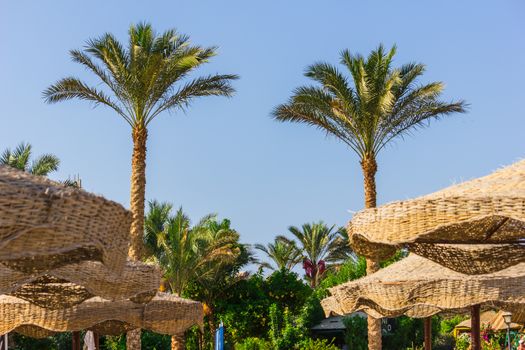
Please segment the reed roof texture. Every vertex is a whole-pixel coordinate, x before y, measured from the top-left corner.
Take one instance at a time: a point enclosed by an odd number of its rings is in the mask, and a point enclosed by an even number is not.
[[[330,289],[331,296],[321,301],[326,314],[348,314],[361,309],[376,318],[385,317],[394,317],[405,315],[412,317],[426,317],[442,312],[455,310],[459,311],[472,305],[483,304],[505,309],[515,313],[515,321],[519,322],[525,308],[525,262],[494,273],[482,275],[470,275],[462,274],[442,266],[437,263],[414,254],[409,256],[373,274],[354,281],[348,282]]]
[[[33,337],[44,337],[56,332],[75,331],[90,329],[97,331],[101,334],[114,335],[123,333],[131,329],[140,328],[163,334],[176,335],[195,325],[202,326],[203,318],[203,307],[199,302],[183,299],[169,294],[159,293],[146,304],[138,304],[127,300],[111,301],[96,297],[89,299],[82,303],[73,307],[57,310],[53,310],[35,305],[19,298],[4,295],[0,297],[0,334],[15,331]]]
[[[347,227],[352,247],[359,253],[373,259],[383,260],[401,247],[406,247],[410,250],[460,272],[472,274],[487,273],[511,266],[519,262],[525,262],[525,159],[499,170],[487,176],[464,182],[425,196],[410,200],[393,202],[377,208],[366,209],[356,214]]]
[[[155,294],[160,284],[160,271],[157,266],[128,261],[120,274],[116,275],[100,262],[94,261],[85,261],[62,266],[46,272],[29,274],[6,267],[0,264],[0,294],[9,294],[26,300],[39,306],[54,309],[66,308],[78,304],[91,297],[98,296],[110,300],[127,299],[131,297],[133,301],[141,303],[149,301]]]
[[[125,265],[129,241],[130,213],[119,204],[79,189],[65,186],[40,176],[36,176],[5,166],[0,166],[0,263],[10,268],[29,273],[45,271],[72,263],[88,260],[101,261],[109,269],[119,273]]]

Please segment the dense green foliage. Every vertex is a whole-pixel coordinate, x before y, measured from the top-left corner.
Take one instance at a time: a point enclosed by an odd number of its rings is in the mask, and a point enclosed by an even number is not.
[[[159,350],[170,349],[170,336],[158,334],[151,332],[143,330],[141,334],[142,349]],[[107,350],[126,350],[126,342],[125,335],[120,335],[122,336],[106,337],[103,344],[101,344],[101,348]]]
[[[40,339],[36,339],[23,336],[16,333],[13,334],[14,345],[14,350],[71,350],[71,344],[72,338],[70,332],[63,333],[59,333],[54,336]]]
[[[345,335],[345,343],[348,345],[349,349],[356,350],[368,350],[367,331],[367,319],[359,316],[351,317],[345,317],[343,321],[346,328]]]

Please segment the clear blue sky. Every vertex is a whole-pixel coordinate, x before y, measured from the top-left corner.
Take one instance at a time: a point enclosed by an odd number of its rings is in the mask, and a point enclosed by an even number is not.
[[[40,94],[50,84],[70,73],[89,80],[90,76],[69,59],[68,50],[82,47],[87,39],[110,31],[125,42],[130,23],[149,21],[160,31],[173,27],[190,35],[196,44],[220,46],[220,54],[200,72],[237,73],[242,78],[234,84],[239,92],[232,99],[208,98],[196,102],[186,115],[180,113],[163,115],[154,122],[149,133],[147,172],[147,198],[181,204],[194,220],[209,212],[230,218],[246,243],[266,242],[285,232],[288,226],[321,219],[331,224],[343,225],[363,205],[362,180],[357,157],[343,145],[306,126],[276,123],[268,116],[273,107],[287,99],[294,88],[307,82],[301,73],[308,64],[321,60],[337,63],[339,52],[344,49],[366,54],[380,43],[399,46],[395,64],[418,61],[428,65],[424,81],[441,80],[446,83],[446,98],[466,99],[472,105],[468,114],[442,120],[387,148],[379,155],[378,198],[380,203],[426,194],[460,180],[480,176],[525,156],[525,87],[525,3],[521,1],[298,1],[28,1],[0,0],[1,55],[0,114],[0,149],[16,146],[21,141],[33,143],[36,154],[52,152],[62,160],[61,170],[52,177],[62,179],[80,173],[85,188],[128,206],[131,147],[131,138],[129,126],[111,111],[75,101],[53,105],[45,105]]]

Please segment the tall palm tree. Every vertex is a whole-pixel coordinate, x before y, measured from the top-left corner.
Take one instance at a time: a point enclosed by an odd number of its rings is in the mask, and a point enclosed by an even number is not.
[[[127,48],[109,33],[88,41],[84,50],[70,50],[72,59],[86,68],[98,79],[100,84],[92,86],[75,77],[68,77],[60,80],[45,90],[43,94],[46,102],[51,103],[73,99],[84,100],[111,108],[114,112],[130,125],[132,132],[133,147],[131,185],[131,208],[132,216],[130,256],[137,260],[141,258],[143,229],[144,225],[146,148],[149,124],[165,111],[185,110],[197,97],[208,96],[231,96],[234,90],[230,82],[238,77],[234,75],[212,75],[189,79],[189,74],[208,61],[216,54],[216,47],[207,48],[190,44],[188,36],[179,34],[173,28],[157,35],[149,24],[142,23],[138,25],[132,25],[129,30],[129,42]]]
[[[55,155],[49,154],[45,154],[31,161],[32,149],[32,145],[28,143],[21,143],[13,150],[7,148],[0,156],[0,164],[9,166],[35,175],[46,176],[50,173],[58,170],[60,160]]]
[[[70,50],[71,58],[94,74],[101,85],[92,86],[75,77],[67,77],[52,85],[44,91],[44,98],[49,103],[75,99],[86,100],[96,105],[103,105],[110,108],[131,126],[133,145],[130,202],[132,216],[130,254],[131,259],[139,260],[142,258],[146,177],[146,148],[149,124],[165,111],[185,110],[195,98],[206,96],[231,96],[234,91],[231,85],[232,80],[237,79],[236,75],[211,75],[187,80],[189,74],[216,54],[216,47],[205,48],[191,45],[188,36],[179,34],[173,28],[157,35],[149,24],[142,23],[138,25],[132,25],[129,30],[129,40],[127,49],[110,33],[88,41],[84,50]],[[140,349],[140,330],[128,332],[127,349]]]
[[[191,283],[201,283],[212,288],[211,282],[216,280],[220,271],[224,271],[224,267],[238,258],[241,253],[238,244],[239,237],[238,233],[231,229],[227,220],[217,223],[215,214],[206,216],[193,227],[188,217],[181,208],[172,216],[171,211],[171,204],[155,202],[149,203],[149,211],[145,221],[144,241],[151,255],[150,258],[156,261],[163,269],[165,281],[172,293],[181,296]],[[172,337],[172,349],[184,349],[184,337]]]
[[[377,155],[389,142],[405,135],[419,127],[425,127],[431,120],[455,113],[465,112],[465,101],[446,102],[439,99],[445,85],[439,81],[426,84],[418,84],[417,79],[425,72],[425,65],[410,63],[394,69],[392,61],[396,51],[395,45],[388,52],[381,45],[366,58],[360,55],[353,55],[347,50],[342,51],[340,63],[349,73],[349,77],[340,72],[337,67],[327,63],[317,63],[307,68],[305,75],[313,80],[317,85],[305,86],[297,88],[288,102],[277,107],[272,114],[277,121],[304,123],[316,127],[340,140],[358,155],[364,178],[365,208],[376,207],[376,185],[375,178],[378,168],[376,160]],[[369,349],[381,349],[380,320],[369,319]],[[373,273],[379,269],[378,261],[367,260],[367,273]]]
[[[268,243],[266,246],[262,244],[255,244],[254,248],[263,252],[273,261],[275,268],[271,265],[265,262],[261,263],[261,266],[279,270],[283,269],[288,270],[292,270],[302,259],[302,252],[299,250],[294,241],[283,240],[281,237],[276,237],[273,243]]]
[[[311,287],[315,288],[322,278],[324,273],[327,269],[326,262],[339,262],[338,258],[342,258],[342,250],[340,230],[335,230],[335,226],[329,227],[321,221],[317,223],[305,224],[300,228],[293,226],[289,227],[289,232],[299,241],[303,262],[303,267],[310,282]],[[278,236],[277,239],[287,242],[291,244],[295,244],[295,242],[283,236]],[[346,249],[350,250],[349,245]]]

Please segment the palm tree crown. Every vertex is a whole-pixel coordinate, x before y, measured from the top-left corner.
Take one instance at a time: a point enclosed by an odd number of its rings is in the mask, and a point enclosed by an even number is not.
[[[395,46],[387,53],[381,45],[366,58],[359,55],[353,55],[346,49],[341,54],[341,64],[349,71],[352,82],[335,67],[326,63],[317,63],[307,68],[305,75],[322,86],[306,86],[297,88],[288,103],[278,106],[273,113],[275,118],[280,121],[300,122],[313,125],[340,139],[363,158],[377,154],[389,141],[410,131],[414,127],[423,126],[431,119],[456,112],[464,112],[465,105],[464,101],[452,102],[445,102],[438,100],[444,88],[444,83],[436,82],[417,86],[417,79],[425,72],[425,65],[410,63],[397,68],[392,68],[392,60],[396,52]]]
[[[154,201],[149,204],[149,212],[146,218],[144,241],[150,253],[150,258],[156,261],[164,271],[164,276],[168,283],[172,292],[180,295],[190,283],[209,278],[225,264],[237,258],[241,252],[238,246],[239,234],[230,228],[224,221],[218,223],[214,215],[205,216],[200,222],[192,226],[190,220],[181,208],[172,216],[171,211],[171,205]]]
[[[20,143],[14,150],[8,149],[5,150],[0,157],[0,164],[9,166],[35,175],[46,176],[50,173],[58,170],[60,160],[55,155],[49,154],[45,154],[31,161],[32,147],[30,143]]]
[[[271,259],[278,270],[284,269],[291,270],[302,260],[302,252],[299,250],[294,241],[290,241],[286,240],[281,237],[276,237],[273,243],[268,243],[266,246],[261,244],[255,244],[255,249],[259,250],[266,254]],[[269,269],[274,269],[274,267],[267,263],[261,263],[261,266],[271,268]]]
[[[164,111],[172,109],[184,109],[196,97],[215,95],[230,96],[234,91],[230,84],[230,80],[237,79],[237,75],[212,75],[197,78],[181,83],[191,72],[203,64],[216,54],[216,47],[205,48],[190,44],[188,36],[179,34],[173,29],[157,35],[149,24],[143,23],[138,25],[131,25],[129,32],[129,43],[127,49],[111,34],[107,33],[96,39],[89,40],[84,50],[71,50],[70,54],[74,62],[79,63],[96,75],[105,89],[90,86],[74,76],[62,79],[44,91],[45,101],[52,103],[77,98],[110,107],[134,128],[139,127],[145,128],[154,118]]]
[[[335,226],[328,226],[322,222],[302,224],[301,228],[293,226],[289,227],[289,232],[299,241],[303,262],[303,267],[306,271],[312,287],[316,287],[321,279],[327,267],[325,263],[339,263],[344,259],[351,256],[351,250],[345,235],[342,235],[342,229],[335,230]],[[282,236],[276,238],[294,245],[294,241]]]

